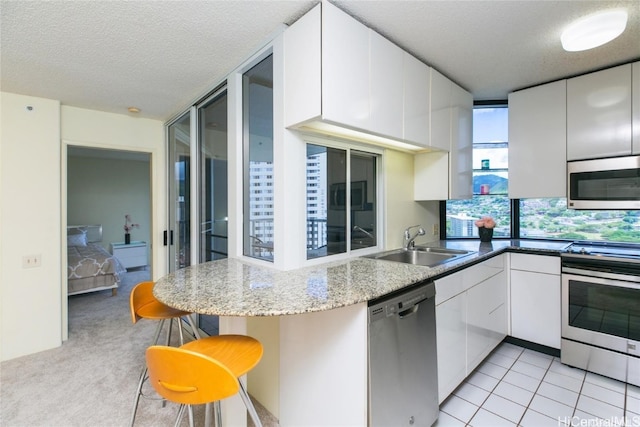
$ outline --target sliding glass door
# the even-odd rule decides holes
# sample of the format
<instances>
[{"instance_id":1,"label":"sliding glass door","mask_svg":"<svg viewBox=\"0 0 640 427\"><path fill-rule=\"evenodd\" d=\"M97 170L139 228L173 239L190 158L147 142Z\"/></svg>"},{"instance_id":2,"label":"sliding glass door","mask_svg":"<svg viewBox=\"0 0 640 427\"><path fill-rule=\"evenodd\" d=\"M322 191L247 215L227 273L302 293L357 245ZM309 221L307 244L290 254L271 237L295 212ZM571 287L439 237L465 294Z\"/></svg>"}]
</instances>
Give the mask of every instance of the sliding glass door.
<instances>
[{"instance_id":1,"label":"sliding glass door","mask_svg":"<svg viewBox=\"0 0 640 427\"><path fill-rule=\"evenodd\" d=\"M199 261L204 262L228 257L228 212L227 197L228 193L227 150L227 94L225 90L215 94L198 108L199 186L199 216L200 228Z\"/></svg>"},{"instance_id":2,"label":"sliding glass door","mask_svg":"<svg viewBox=\"0 0 640 427\"><path fill-rule=\"evenodd\" d=\"M198 192L197 196L198 202L199 242L198 259L200 263L226 258L228 254L228 171L227 144L227 95L226 88L218 91L198 106ZM198 315L198 324L200 329L210 335L219 335L219 324L217 316Z\"/></svg>"},{"instance_id":3,"label":"sliding glass door","mask_svg":"<svg viewBox=\"0 0 640 427\"><path fill-rule=\"evenodd\" d=\"M164 240L169 249L169 271L173 271L190 265L191 247L190 241L191 223L190 171L191 165L191 114L187 113L168 126L168 181L169 185L168 192L169 211L168 228L165 232Z\"/></svg>"},{"instance_id":4,"label":"sliding glass door","mask_svg":"<svg viewBox=\"0 0 640 427\"><path fill-rule=\"evenodd\" d=\"M227 149L227 96L226 87L215 92L201 103L169 125L167 135L168 140L169 228L166 232L165 241L169 248L169 272L197 263L226 258L228 254L228 211L227 198L228 194ZM210 335L218 335L218 318L214 316L199 315L198 324L202 330ZM193 179L195 184L196 191L192 187Z\"/></svg>"}]
</instances>

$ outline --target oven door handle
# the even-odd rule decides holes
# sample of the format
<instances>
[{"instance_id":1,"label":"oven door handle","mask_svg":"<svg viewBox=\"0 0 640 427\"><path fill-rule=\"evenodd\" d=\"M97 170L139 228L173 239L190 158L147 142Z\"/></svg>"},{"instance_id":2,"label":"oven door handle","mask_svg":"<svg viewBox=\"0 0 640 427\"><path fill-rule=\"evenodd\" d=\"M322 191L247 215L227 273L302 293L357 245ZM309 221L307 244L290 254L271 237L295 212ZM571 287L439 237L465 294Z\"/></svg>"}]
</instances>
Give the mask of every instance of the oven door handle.
<instances>
[{"instance_id":1,"label":"oven door handle","mask_svg":"<svg viewBox=\"0 0 640 427\"><path fill-rule=\"evenodd\" d=\"M614 286L635 289L640 289L640 277L636 276L624 275L580 269L563 267L562 272L563 283L565 278L568 280L579 280L585 282L592 282L607 286Z\"/></svg>"}]
</instances>

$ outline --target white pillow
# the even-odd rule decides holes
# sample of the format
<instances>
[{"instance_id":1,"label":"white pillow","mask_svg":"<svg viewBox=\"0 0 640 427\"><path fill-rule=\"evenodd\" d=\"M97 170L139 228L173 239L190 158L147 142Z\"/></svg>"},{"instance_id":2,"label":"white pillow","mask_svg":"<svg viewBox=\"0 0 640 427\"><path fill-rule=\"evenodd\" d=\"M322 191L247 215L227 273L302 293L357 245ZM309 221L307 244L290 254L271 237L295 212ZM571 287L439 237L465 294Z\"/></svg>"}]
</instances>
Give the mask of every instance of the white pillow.
<instances>
[{"instance_id":1,"label":"white pillow","mask_svg":"<svg viewBox=\"0 0 640 427\"><path fill-rule=\"evenodd\" d=\"M84 233L68 235L67 238L67 242L68 246L87 246L87 243L86 232L82 232Z\"/></svg>"}]
</instances>

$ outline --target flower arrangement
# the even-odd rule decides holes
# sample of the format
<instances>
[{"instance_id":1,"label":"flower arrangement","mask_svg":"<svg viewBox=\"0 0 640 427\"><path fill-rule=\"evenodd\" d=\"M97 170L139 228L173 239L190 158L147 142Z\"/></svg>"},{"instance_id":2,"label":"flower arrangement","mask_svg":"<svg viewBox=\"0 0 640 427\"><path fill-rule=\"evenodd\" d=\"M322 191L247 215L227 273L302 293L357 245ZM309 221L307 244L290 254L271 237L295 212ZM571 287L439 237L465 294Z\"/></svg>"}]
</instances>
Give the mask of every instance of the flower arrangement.
<instances>
[{"instance_id":1,"label":"flower arrangement","mask_svg":"<svg viewBox=\"0 0 640 427\"><path fill-rule=\"evenodd\" d=\"M124 226L125 234L129 234L132 229L135 228L139 228L140 226L141 225L132 222L130 214L126 214L125 217L125 224Z\"/></svg>"},{"instance_id":2,"label":"flower arrangement","mask_svg":"<svg viewBox=\"0 0 640 427\"><path fill-rule=\"evenodd\" d=\"M496 226L496 223L493 218L488 216L485 216L480 219L475 221L475 225L479 228L483 228L492 229Z\"/></svg>"}]
</instances>

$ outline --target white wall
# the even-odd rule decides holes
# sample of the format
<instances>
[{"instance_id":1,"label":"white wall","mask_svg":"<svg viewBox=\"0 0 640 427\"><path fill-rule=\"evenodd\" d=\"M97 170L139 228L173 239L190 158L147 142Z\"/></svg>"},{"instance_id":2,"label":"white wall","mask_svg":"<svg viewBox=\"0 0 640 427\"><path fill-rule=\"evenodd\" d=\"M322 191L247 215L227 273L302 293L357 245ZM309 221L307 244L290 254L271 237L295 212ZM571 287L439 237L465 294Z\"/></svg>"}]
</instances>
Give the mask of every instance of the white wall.
<instances>
[{"instance_id":1,"label":"white wall","mask_svg":"<svg viewBox=\"0 0 640 427\"><path fill-rule=\"evenodd\" d=\"M101 224L103 228L103 240L100 244L108 251L111 243L124 241L124 232L125 214L130 214L133 222L140 226L131 230L131 241L150 241L151 220L150 167L149 162L135 160L68 156L67 161L67 225L88 224Z\"/></svg>"},{"instance_id":2,"label":"white wall","mask_svg":"<svg viewBox=\"0 0 640 427\"><path fill-rule=\"evenodd\" d=\"M151 176L152 219L151 232L154 279L166 273L166 252L162 245L162 234L166 221L166 172L163 122L64 106L57 101L2 92L0 96L0 233L0 360L6 360L56 347L66 338L66 270L63 266L66 246L63 242L63 230L66 224L66 145L71 145L148 152L152 155ZM41 254L41 267L27 269L22 267L22 256Z\"/></svg>"},{"instance_id":3,"label":"white wall","mask_svg":"<svg viewBox=\"0 0 640 427\"><path fill-rule=\"evenodd\" d=\"M163 232L166 228L167 213L166 208L166 194L167 190L166 175L166 153L164 131L164 123L160 121L139 118L131 115L106 113L66 106L61 107L61 137L64 150L69 145L145 152L151 154L151 224L149 224L150 238L149 238L153 279L156 279L167 273L167 253L163 243ZM63 187L63 195L66 199L66 181ZM66 206L64 206L63 219L66 219ZM143 219L133 217L135 222L139 222ZM65 164L62 173L67 173Z\"/></svg>"},{"instance_id":4,"label":"white wall","mask_svg":"<svg viewBox=\"0 0 640 427\"><path fill-rule=\"evenodd\" d=\"M62 197L65 202L67 198L66 151L68 145L145 152L151 154L151 194L150 237L148 243L152 269L152 279L155 280L167 273L167 251L163 244L163 232L166 228L167 214L166 207L167 177L166 153L163 121L145 119L130 115L108 113L66 106L61 106L62 171ZM63 339L67 339L67 299L65 295L62 299L62 327ZM67 207L63 202L62 211L62 223L67 225ZM66 275L62 280L63 294L66 294Z\"/></svg>"},{"instance_id":5,"label":"white wall","mask_svg":"<svg viewBox=\"0 0 640 427\"><path fill-rule=\"evenodd\" d=\"M414 201L413 189L414 183L414 158L413 154L387 149L384 154L385 222L385 248L390 249L398 248L403 245L404 231L407 227L420 224L426 230L426 235L416 238L416 244L439 240L439 236L432 236L433 224L439 224L439 201L418 202Z\"/></svg>"},{"instance_id":6,"label":"white wall","mask_svg":"<svg viewBox=\"0 0 640 427\"><path fill-rule=\"evenodd\" d=\"M0 359L5 360L59 346L62 340L61 323L61 265L60 240L61 233L60 142L60 107L58 101L0 92L0 121L1 125L0 138L0 302L1 311ZM34 268L22 268L23 256L36 254L41 256L41 266Z\"/></svg>"}]
</instances>

